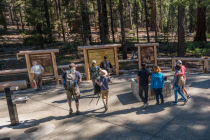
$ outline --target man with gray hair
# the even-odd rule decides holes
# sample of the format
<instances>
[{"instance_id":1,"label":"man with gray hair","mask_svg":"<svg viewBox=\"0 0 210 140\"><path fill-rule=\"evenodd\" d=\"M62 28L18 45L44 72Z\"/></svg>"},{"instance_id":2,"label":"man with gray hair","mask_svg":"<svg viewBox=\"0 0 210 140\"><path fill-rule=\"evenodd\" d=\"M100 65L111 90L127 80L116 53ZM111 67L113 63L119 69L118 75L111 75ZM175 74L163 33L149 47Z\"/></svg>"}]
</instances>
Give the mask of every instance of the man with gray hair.
<instances>
[{"instance_id":1,"label":"man with gray hair","mask_svg":"<svg viewBox=\"0 0 210 140\"><path fill-rule=\"evenodd\" d=\"M42 74L44 73L44 69L41 65L37 64L36 60L35 62L34 60L33 65L31 68L31 72L33 79L34 80L35 80L37 86L37 90L42 90Z\"/></svg>"},{"instance_id":2,"label":"man with gray hair","mask_svg":"<svg viewBox=\"0 0 210 140\"><path fill-rule=\"evenodd\" d=\"M67 70L64 77L65 77L65 88L67 91L66 90L68 105L69 103L69 114L70 116L73 112L72 106L71 104L72 100L72 96L74 98L76 105L76 111L77 109L76 114L78 115L80 113L79 108L79 100L80 94L79 85L78 85L82 80L81 74L77 71L76 70L76 65L73 63L72 62L69 66L70 70Z\"/></svg>"}]
</instances>

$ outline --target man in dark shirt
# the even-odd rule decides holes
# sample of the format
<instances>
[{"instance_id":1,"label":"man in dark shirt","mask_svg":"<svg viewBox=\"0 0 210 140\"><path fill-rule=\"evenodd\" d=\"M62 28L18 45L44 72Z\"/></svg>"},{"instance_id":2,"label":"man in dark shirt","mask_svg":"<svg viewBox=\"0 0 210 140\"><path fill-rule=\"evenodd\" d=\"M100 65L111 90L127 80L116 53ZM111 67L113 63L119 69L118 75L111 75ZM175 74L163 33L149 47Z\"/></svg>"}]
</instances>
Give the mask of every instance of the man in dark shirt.
<instances>
[{"instance_id":1,"label":"man in dark shirt","mask_svg":"<svg viewBox=\"0 0 210 140\"><path fill-rule=\"evenodd\" d=\"M109 75L112 71L112 67L113 68L112 64L107 60L107 56L104 56L104 60L105 61L101 62L100 67L101 68L107 71Z\"/></svg>"},{"instance_id":2,"label":"man in dark shirt","mask_svg":"<svg viewBox=\"0 0 210 140\"><path fill-rule=\"evenodd\" d=\"M144 103L144 107L145 109L148 105L148 89L149 85L148 87L149 82L150 74L149 70L146 69L146 64L143 64L142 62L142 68L138 73L138 78L137 78L139 86L139 95L142 100ZM145 98L143 95L143 90L145 93Z\"/></svg>"}]
</instances>

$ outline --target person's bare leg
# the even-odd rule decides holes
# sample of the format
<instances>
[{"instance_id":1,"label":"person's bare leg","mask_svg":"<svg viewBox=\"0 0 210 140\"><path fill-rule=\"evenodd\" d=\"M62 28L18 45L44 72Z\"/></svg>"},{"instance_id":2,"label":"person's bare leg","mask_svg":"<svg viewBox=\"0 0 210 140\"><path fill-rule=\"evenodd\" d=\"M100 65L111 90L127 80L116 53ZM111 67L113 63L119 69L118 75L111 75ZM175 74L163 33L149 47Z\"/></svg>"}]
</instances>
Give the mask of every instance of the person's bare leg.
<instances>
[{"instance_id":1,"label":"person's bare leg","mask_svg":"<svg viewBox=\"0 0 210 140\"><path fill-rule=\"evenodd\" d=\"M182 88L182 92L188 96L189 96L185 88Z\"/></svg>"},{"instance_id":2,"label":"person's bare leg","mask_svg":"<svg viewBox=\"0 0 210 140\"><path fill-rule=\"evenodd\" d=\"M72 100L72 94L71 96L70 91L67 91L66 95L67 93L67 99L69 106L69 114L73 114L71 113L73 112L71 104Z\"/></svg>"}]
</instances>

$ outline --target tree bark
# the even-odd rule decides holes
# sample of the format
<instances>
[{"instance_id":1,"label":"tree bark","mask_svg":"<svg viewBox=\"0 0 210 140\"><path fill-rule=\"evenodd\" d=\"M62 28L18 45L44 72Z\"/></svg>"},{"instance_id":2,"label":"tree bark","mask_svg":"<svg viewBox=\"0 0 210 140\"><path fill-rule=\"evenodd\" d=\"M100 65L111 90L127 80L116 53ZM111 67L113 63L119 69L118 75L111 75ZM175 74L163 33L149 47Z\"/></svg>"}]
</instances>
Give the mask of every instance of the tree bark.
<instances>
[{"instance_id":1,"label":"tree bark","mask_svg":"<svg viewBox=\"0 0 210 140\"><path fill-rule=\"evenodd\" d=\"M185 54L185 49L184 45L185 41L185 35L184 24L184 20L185 16L184 18L185 8L181 5L179 5L178 8L178 48L176 49L178 49L177 53L178 51L178 56L181 57L183 57Z\"/></svg>"},{"instance_id":2,"label":"tree bark","mask_svg":"<svg viewBox=\"0 0 210 140\"><path fill-rule=\"evenodd\" d=\"M63 26L63 21L60 17L60 16L62 12L60 11L62 11L61 7L61 3L60 0L58 0L58 5L59 13L58 11L59 15L59 19L62 32L63 38L64 43L66 40L65 33L64 24Z\"/></svg>"},{"instance_id":3,"label":"tree bark","mask_svg":"<svg viewBox=\"0 0 210 140\"><path fill-rule=\"evenodd\" d=\"M129 19L130 29L132 30L133 29L132 24L133 26L132 19L132 14L131 5L132 4L128 3L129 9Z\"/></svg>"},{"instance_id":4,"label":"tree bark","mask_svg":"<svg viewBox=\"0 0 210 140\"><path fill-rule=\"evenodd\" d=\"M146 27L147 37L147 41L150 42L149 29L148 30L149 26L148 21L148 16L147 5L146 0L144 0L144 7L145 13Z\"/></svg>"},{"instance_id":5,"label":"tree bark","mask_svg":"<svg viewBox=\"0 0 210 140\"><path fill-rule=\"evenodd\" d=\"M151 13L150 24L150 31L155 31L156 26L155 28L156 24L155 26L155 22L156 18L155 20L156 14L156 6L155 2L156 4L155 0L150 0L151 9Z\"/></svg>"},{"instance_id":6,"label":"tree bark","mask_svg":"<svg viewBox=\"0 0 210 140\"><path fill-rule=\"evenodd\" d=\"M114 33L115 35L114 31L114 27L113 18L113 14L112 3L113 5L112 0L110 0L110 5L109 3L110 9L110 16L111 24L112 38L113 42L115 42L115 38Z\"/></svg>"},{"instance_id":7,"label":"tree bark","mask_svg":"<svg viewBox=\"0 0 210 140\"><path fill-rule=\"evenodd\" d=\"M101 43L104 43L104 31L102 23L102 13L101 0L97 0L98 16L99 27L100 37Z\"/></svg>"},{"instance_id":8,"label":"tree bark","mask_svg":"<svg viewBox=\"0 0 210 140\"><path fill-rule=\"evenodd\" d=\"M137 42L139 42L139 38L138 25L138 15L139 17L138 12L138 8L136 0L134 2L134 14L135 12L134 20L136 27L137 38Z\"/></svg>"},{"instance_id":9,"label":"tree bark","mask_svg":"<svg viewBox=\"0 0 210 140\"><path fill-rule=\"evenodd\" d=\"M48 1L46 0L44 0L44 6L45 14L46 22L48 30L48 36L49 34L48 38L51 43L52 39L52 33L50 19L48 5Z\"/></svg>"},{"instance_id":10,"label":"tree bark","mask_svg":"<svg viewBox=\"0 0 210 140\"><path fill-rule=\"evenodd\" d=\"M21 9L19 9L20 19L22 27L23 32L25 29L24 30L24 25L22 13Z\"/></svg>"},{"instance_id":11,"label":"tree bark","mask_svg":"<svg viewBox=\"0 0 210 140\"><path fill-rule=\"evenodd\" d=\"M163 29L162 18L163 18L162 13L162 0L160 0L159 6L160 10L159 14L160 14L159 27L161 33Z\"/></svg>"},{"instance_id":12,"label":"tree bark","mask_svg":"<svg viewBox=\"0 0 210 140\"><path fill-rule=\"evenodd\" d=\"M108 24L107 11L106 0L101 0L102 14L102 24L104 31L103 30L104 34L103 42L108 42L109 38L109 29Z\"/></svg>"},{"instance_id":13,"label":"tree bark","mask_svg":"<svg viewBox=\"0 0 210 140\"><path fill-rule=\"evenodd\" d=\"M87 0L80 0L80 4L81 8L80 11L81 9L82 23L82 31L83 45L89 45L91 42L91 31L89 17L89 11L87 5Z\"/></svg>"},{"instance_id":14,"label":"tree bark","mask_svg":"<svg viewBox=\"0 0 210 140\"><path fill-rule=\"evenodd\" d=\"M193 23L194 25L193 20L193 5L194 4L190 3L189 8L189 32L192 33L194 32L194 30Z\"/></svg>"},{"instance_id":15,"label":"tree bark","mask_svg":"<svg viewBox=\"0 0 210 140\"><path fill-rule=\"evenodd\" d=\"M122 38L121 42L123 50L123 59L127 59L127 49L125 37L124 21L124 13L123 15L124 11L124 8L122 0L119 0L119 12L120 16L121 30L121 40Z\"/></svg>"},{"instance_id":16,"label":"tree bark","mask_svg":"<svg viewBox=\"0 0 210 140\"><path fill-rule=\"evenodd\" d=\"M206 41L204 42L208 41L206 39L206 6L201 6L201 4L202 0L198 0L197 15L196 31L196 35L194 40L197 41Z\"/></svg>"}]
</instances>

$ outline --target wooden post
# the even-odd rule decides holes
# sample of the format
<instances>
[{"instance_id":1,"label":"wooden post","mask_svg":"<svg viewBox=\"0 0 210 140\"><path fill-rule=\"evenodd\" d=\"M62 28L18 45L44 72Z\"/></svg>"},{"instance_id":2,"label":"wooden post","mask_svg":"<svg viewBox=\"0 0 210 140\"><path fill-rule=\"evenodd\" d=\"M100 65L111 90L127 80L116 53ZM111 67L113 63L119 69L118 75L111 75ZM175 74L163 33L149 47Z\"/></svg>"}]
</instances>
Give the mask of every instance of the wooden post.
<instances>
[{"instance_id":1,"label":"wooden post","mask_svg":"<svg viewBox=\"0 0 210 140\"><path fill-rule=\"evenodd\" d=\"M139 71L141 68L141 49L139 45L138 48L138 57L139 67Z\"/></svg>"},{"instance_id":2,"label":"wooden post","mask_svg":"<svg viewBox=\"0 0 210 140\"><path fill-rule=\"evenodd\" d=\"M56 61L56 57L54 52L51 52L52 62L53 63L54 75L56 80L56 84L59 85L58 72Z\"/></svg>"},{"instance_id":3,"label":"wooden post","mask_svg":"<svg viewBox=\"0 0 210 140\"><path fill-rule=\"evenodd\" d=\"M209 65L208 59L206 59L208 58L204 59L204 73L208 73Z\"/></svg>"},{"instance_id":4,"label":"wooden post","mask_svg":"<svg viewBox=\"0 0 210 140\"><path fill-rule=\"evenodd\" d=\"M29 54L25 54L26 63L27 67L28 75L30 83L31 88L33 85L33 79L31 73L31 66Z\"/></svg>"},{"instance_id":5,"label":"wooden post","mask_svg":"<svg viewBox=\"0 0 210 140\"><path fill-rule=\"evenodd\" d=\"M157 48L158 47L154 46L154 54L155 62L155 66L157 66Z\"/></svg>"},{"instance_id":6,"label":"wooden post","mask_svg":"<svg viewBox=\"0 0 210 140\"><path fill-rule=\"evenodd\" d=\"M172 71L176 70L174 68L176 61L176 59L174 58L172 58Z\"/></svg>"},{"instance_id":7,"label":"wooden post","mask_svg":"<svg viewBox=\"0 0 210 140\"><path fill-rule=\"evenodd\" d=\"M116 71L116 75L119 76L119 65L118 58L117 47L114 47L114 53L115 59Z\"/></svg>"},{"instance_id":8,"label":"wooden post","mask_svg":"<svg viewBox=\"0 0 210 140\"><path fill-rule=\"evenodd\" d=\"M84 48L83 50L85 63L85 70L86 76L86 80L90 80L90 76L89 67L88 58L87 49Z\"/></svg>"},{"instance_id":9,"label":"wooden post","mask_svg":"<svg viewBox=\"0 0 210 140\"><path fill-rule=\"evenodd\" d=\"M10 118L11 124L11 125L15 125L19 123L18 115L17 111L16 104L13 103L12 98L12 92L9 87L4 89L6 97L8 108Z\"/></svg>"}]
</instances>

